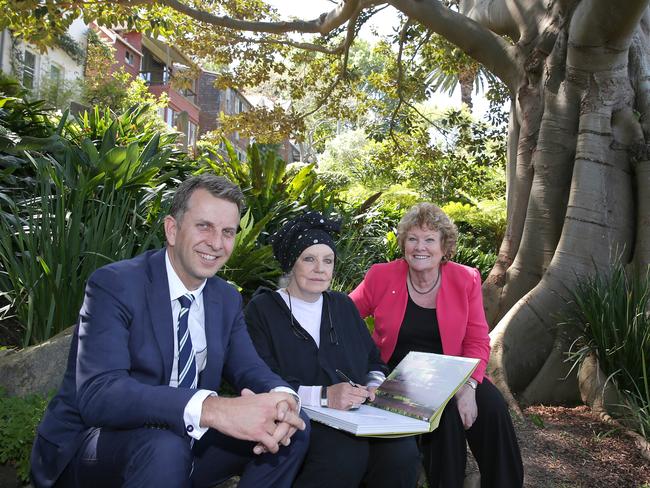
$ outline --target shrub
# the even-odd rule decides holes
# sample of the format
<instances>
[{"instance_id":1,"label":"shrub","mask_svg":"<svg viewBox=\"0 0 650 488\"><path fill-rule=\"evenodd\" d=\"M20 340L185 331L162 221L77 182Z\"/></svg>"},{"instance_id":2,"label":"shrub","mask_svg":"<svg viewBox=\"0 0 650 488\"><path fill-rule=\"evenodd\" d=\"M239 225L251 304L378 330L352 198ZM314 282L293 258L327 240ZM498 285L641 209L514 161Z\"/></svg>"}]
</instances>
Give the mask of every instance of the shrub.
<instances>
[{"instance_id":1,"label":"shrub","mask_svg":"<svg viewBox=\"0 0 650 488\"><path fill-rule=\"evenodd\" d=\"M454 261L477 268L481 271L482 278L485 279L496 262L498 248L503 238L506 225L506 219L505 200L485 200L471 205L457 202L451 202L441 207L458 226L459 236L457 250Z\"/></svg>"},{"instance_id":2,"label":"shrub","mask_svg":"<svg viewBox=\"0 0 650 488\"><path fill-rule=\"evenodd\" d=\"M0 388L0 463L7 463L15 466L19 479L26 483L29 479L31 449L36 432L36 428L40 421L50 399L37 395L32 395L24 397L9 397L4 390Z\"/></svg>"},{"instance_id":3,"label":"shrub","mask_svg":"<svg viewBox=\"0 0 650 488\"><path fill-rule=\"evenodd\" d=\"M457 202L450 202L442 207L443 211L454 221L467 243L471 242L485 253L494 252L498 249L504 236L506 225L506 200L484 200L486 201L475 202L471 205Z\"/></svg>"},{"instance_id":4,"label":"shrub","mask_svg":"<svg viewBox=\"0 0 650 488\"><path fill-rule=\"evenodd\" d=\"M230 142L224 139L223 144L224 151L205 141L200 146L200 153L197 159L201 171L211 171L224 176L240 186L246 198L247 213L242 220L241 227L233 253L220 275L237 286L245 297L249 297L259 285L272 286L281 272L273 257L268 238L288 220L309 209L316 210L326 214L335 213L336 191L327 187L317 174L313 165L288 165L275 151L275 147L256 144L249 145L246 161L240 161Z\"/></svg>"},{"instance_id":5,"label":"shrub","mask_svg":"<svg viewBox=\"0 0 650 488\"><path fill-rule=\"evenodd\" d=\"M0 151L16 142L17 138L26 137L47 137L54 133L57 125L52 114L52 109L43 100L31 101L26 98L28 93L17 80L0 73Z\"/></svg>"},{"instance_id":6,"label":"shrub","mask_svg":"<svg viewBox=\"0 0 650 488\"><path fill-rule=\"evenodd\" d=\"M452 261L479 269L481 273L482 280L485 280L496 262L498 255L494 252L486 252L478 246L475 245L472 236L468 237L460 233L458 240L456 253Z\"/></svg>"},{"instance_id":7,"label":"shrub","mask_svg":"<svg viewBox=\"0 0 650 488\"><path fill-rule=\"evenodd\" d=\"M220 272L220 276L233 284L246 297L250 297L259 286L273 286L275 279L282 273L273 256L272 248L269 244L259 245L260 235L270 219L270 214L258 222L254 222L251 212L247 211L240 221L240 230L237 235L233 252L229 260Z\"/></svg>"},{"instance_id":8,"label":"shrub","mask_svg":"<svg viewBox=\"0 0 650 488\"><path fill-rule=\"evenodd\" d=\"M392 260L397 245L394 231L397 221L396 215L387 211L383 208L370 205L380 195L376 194L361 205L351 207L342 211L343 223L341 234L337 241L337 256L332 289L345 292L349 292L360 283L371 265Z\"/></svg>"},{"instance_id":9,"label":"shrub","mask_svg":"<svg viewBox=\"0 0 650 488\"><path fill-rule=\"evenodd\" d=\"M261 235L262 243L285 222L308 209L319 211L323 213L332 213L337 202L336 192L327 187L324 181L320 179L312 164L288 167L287 163L276 153L274 147L257 144L249 145L246 161L240 161L230 142L223 138L223 145L225 152L208 143L201 144L198 163L203 166L203 170L210 170L228 178L242 189L246 198L246 205L256 223L270 215L266 225L266 234Z\"/></svg>"},{"instance_id":10,"label":"shrub","mask_svg":"<svg viewBox=\"0 0 650 488\"><path fill-rule=\"evenodd\" d=\"M579 331L580 337L570 352L570 359L579 363L590 353L595 353L603 371L614 383L625 399L626 407L630 414L628 419L633 425L646 439L650 439L650 318L647 313L648 301L650 297L650 278L648 274L640 276L635 273L628 274L621 262L616 262L610 274L597 274L590 278L579 281L572 294L574 309L566 323Z\"/></svg>"},{"instance_id":11,"label":"shrub","mask_svg":"<svg viewBox=\"0 0 650 488\"><path fill-rule=\"evenodd\" d=\"M64 116L53 134L45 138L28 138L29 146L25 149L25 139L19 135L0 155L19 161L23 177L5 182L0 209L0 288L12 301L12 309L25 327L23 345L42 342L75 322L83 295L86 280L97 267L112 261L131 257L145 250L162 245L162 219L166 193L172 177L186 171L185 156L174 146L175 134L159 134L146 115L148 107L137 107L119 116L96 109L71 122Z\"/></svg>"}]
</instances>

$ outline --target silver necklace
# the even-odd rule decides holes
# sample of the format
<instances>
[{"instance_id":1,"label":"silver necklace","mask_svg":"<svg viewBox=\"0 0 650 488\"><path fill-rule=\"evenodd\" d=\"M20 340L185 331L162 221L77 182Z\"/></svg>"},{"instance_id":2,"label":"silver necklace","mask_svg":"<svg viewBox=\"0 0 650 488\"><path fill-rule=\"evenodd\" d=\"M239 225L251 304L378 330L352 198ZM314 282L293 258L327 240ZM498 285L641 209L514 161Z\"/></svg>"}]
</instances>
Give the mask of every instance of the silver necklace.
<instances>
[{"instance_id":1,"label":"silver necklace","mask_svg":"<svg viewBox=\"0 0 650 488\"><path fill-rule=\"evenodd\" d=\"M439 267L438 271L438 275L435 281L431 287L431 288L425 291L421 291L417 289L413 283L410 273L410 269L409 268L408 275L408 279L412 289L417 293L421 295L425 295L429 293L434 290L434 289L438 284L440 280L441 273L441 269Z\"/></svg>"}]
</instances>

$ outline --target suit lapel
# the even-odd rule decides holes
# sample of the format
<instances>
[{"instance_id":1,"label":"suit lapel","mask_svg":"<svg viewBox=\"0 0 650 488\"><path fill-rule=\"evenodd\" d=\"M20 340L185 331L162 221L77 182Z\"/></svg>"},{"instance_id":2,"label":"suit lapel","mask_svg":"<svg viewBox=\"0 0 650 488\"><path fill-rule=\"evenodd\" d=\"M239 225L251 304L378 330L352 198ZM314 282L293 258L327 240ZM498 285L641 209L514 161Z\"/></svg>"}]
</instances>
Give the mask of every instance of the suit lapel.
<instances>
[{"instance_id":1,"label":"suit lapel","mask_svg":"<svg viewBox=\"0 0 650 488\"><path fill-rule=\"evenodd\" d=\"M172 367L174 351L173 348L174 341L173 334L173 326L171 304L165 261L165 249L153 254L149 261L149 271L151 279L146 292L147 300L147 304L150 314L152 327L161 353L163 365L163 378L164 382L169 383Z\"/></svg>"}]
</instances>

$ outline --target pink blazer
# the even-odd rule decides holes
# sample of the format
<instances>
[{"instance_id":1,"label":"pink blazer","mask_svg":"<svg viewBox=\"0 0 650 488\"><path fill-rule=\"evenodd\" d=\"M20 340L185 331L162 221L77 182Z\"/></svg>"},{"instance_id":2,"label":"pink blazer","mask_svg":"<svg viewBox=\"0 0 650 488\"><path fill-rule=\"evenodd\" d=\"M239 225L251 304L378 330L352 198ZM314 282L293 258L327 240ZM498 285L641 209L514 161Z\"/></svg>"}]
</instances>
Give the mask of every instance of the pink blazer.
<instances>
[{"instance_id":1,"label":"pink blazer","mask_svg":"<svg viewBox=\"0 0 650 488\"><path fill-rule=\"evenodd\" d=\"M480 362L472 377L480 383L483 379L490 351L489 332L483 308L480 274L478 270L452 262L448 262L442 265L441 285L436 300L436 307L443 352L448 355L478 358ZM399 331L406 309L408 298L408 293L406 284L408 265L404 259L399 259L392 262L373 265L367 273L364 279L350 295L362 317L373 316L375 320L375 329L372 337L379 349L383 360L387 362L395 349Z\"/></svg>"}]
</instances>

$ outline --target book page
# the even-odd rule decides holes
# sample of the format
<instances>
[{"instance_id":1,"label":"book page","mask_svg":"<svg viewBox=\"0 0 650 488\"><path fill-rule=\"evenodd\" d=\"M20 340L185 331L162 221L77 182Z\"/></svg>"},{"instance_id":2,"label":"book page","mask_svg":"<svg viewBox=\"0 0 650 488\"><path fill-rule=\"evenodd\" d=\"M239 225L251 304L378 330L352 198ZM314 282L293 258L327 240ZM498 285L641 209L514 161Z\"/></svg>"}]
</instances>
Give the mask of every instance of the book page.
<instances>
[{"instance_id":1,"label":"book page","mask_svg":"<svg viewBox=\"0 0 650 488\"><path fill-rule=\"evenodd\" d=\"M441 407L445 406L447 402L456 391L469 377L478 363L478 359L441 355L429 353L410 352L398 365L376 391L376 399L369 404L382 409L425 421L429 421Z\"/></svg>"}]
</instances>

